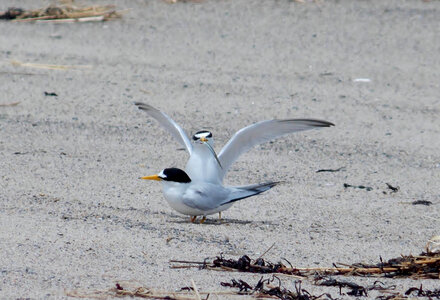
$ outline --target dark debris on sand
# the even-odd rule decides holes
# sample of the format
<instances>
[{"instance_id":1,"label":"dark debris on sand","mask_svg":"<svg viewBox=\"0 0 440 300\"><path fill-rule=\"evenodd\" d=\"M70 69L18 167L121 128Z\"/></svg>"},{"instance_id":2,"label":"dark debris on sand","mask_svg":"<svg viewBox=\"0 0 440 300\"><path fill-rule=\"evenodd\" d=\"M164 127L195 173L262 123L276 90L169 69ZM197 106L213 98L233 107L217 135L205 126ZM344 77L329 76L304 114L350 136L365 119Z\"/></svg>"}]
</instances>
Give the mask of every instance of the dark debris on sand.
<instances>
[{"instance_id":1,"label":"dark debris on sand","mask_svg":"<svg viewBox=\"0 0 440 300\"><path fill-rule=\"evenodd\" d=\"M394 258L384 262L381 257L379 263L373 264L356 263L348 265L346 264L340 264L330 268L296 268L292 266L288 267L281 262L273 263L260 258L252 260L249 256L245 255L237 259L226 259L222 255L217 257L211 262L207 260L200 262L178 261L174 260L170 263L186 264L186 266L170 266L173 268L188 268L197 266L203 269L211 269L229 271L235 271L266 274L269 273L279 273L304 277L319 275L323 276L328 275L370 276L392 278L396 277L401 278L405 277L416 279L440 279L440 252L430 252L428 251L416 256L410 255Z\"/></svg>"},{"instance_id":2,"label":"dark debris on sand","mask_svg":"<svg viewBox=\"0 0 440 300\"><path fill-rule=\"evenodd\" d=\"M221 282L220 284L225 287L238 288L239 290L238 294L248 295L252 295L258 298L264 298L268 296L281 299L290 300L299 300L334 299L331 295L326 293L318 296L315 296L311 294L306 290L302 288L300 280L295 281L295 290L291 291L283 286L281 280L275 276L270 277L272 278L264 279L261 277L257 284L253 286L245 281L232 279L231 282Z\"/></svg>"}]
</instances>

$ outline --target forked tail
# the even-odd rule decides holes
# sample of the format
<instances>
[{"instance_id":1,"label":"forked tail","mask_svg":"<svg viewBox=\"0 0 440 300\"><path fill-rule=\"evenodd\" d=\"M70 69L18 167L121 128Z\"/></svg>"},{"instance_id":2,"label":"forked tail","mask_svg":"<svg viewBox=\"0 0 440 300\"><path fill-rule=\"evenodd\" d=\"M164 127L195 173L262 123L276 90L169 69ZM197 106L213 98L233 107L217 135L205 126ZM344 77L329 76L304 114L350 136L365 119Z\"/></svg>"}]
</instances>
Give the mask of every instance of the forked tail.
<instances>
[{"instance_id":1,"label":"forked tail","mask_svg":"<svg viewBox=\"0 0 440 300\"><path fill-rule=\"evenodd\" d=\"M272 188L282 182L265 182L267 183L256 184L244 186L234 187L237 190L232 193L230 198L224 203L223 204L231 203L237 201L256 195L257 195L268 190Z\"/></svg>"}]
</instances>

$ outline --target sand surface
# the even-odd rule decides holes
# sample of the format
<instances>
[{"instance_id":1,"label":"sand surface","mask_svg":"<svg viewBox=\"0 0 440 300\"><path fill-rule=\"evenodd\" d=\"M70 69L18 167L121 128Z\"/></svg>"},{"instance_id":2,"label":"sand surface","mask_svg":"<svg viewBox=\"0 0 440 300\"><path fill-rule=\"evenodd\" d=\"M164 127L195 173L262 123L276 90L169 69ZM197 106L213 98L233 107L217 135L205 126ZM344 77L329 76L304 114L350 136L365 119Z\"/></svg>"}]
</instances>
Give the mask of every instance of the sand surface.
<instances>
[{"instance_id":1,"label":"sand surface","mask_svg":"<svg viewBox=\"0 0 440 300\"><path fill-rule=\"evenodd\" d=\"M112 288L117 281L128 280L144 286L172 290L191 285L191 277L201 290L222 290L218 282L238 278L256 282L260 275L169 268L169 259L200 260L221 254L236 257L246 254L255 258L275 243L265 258L275 262L284 257L297 267L331 267L333 263L378 262L381 255L385 260L404 254L419 254L430 237L440 234L440 71L440 1L322 1L302 4L288 1L229 0L171 4L160 1L115 1L119 9L132 8L122 19L101 23L69 24L43 24L0 22L0 104L19 102L17 106L0 108L0 298L61 298L73 290L87 291ZM240 201L224 214L224 223L218 223L214 215L203 225L193 224L166 205L159 183L138 180L139 176L154 174L166 167L184 167L188 156L178 143L153 120L134 106L133 101L146 102L166 112L190 134L200 129L210 129L214 135L218 152L237 129L264 119L313 117L334 122L335 127L294 134L254 148L233 165L226 179L227 184L238 185L284 179L283 184L259 196ZM402 290L411 286L438 287L438 281L382 280ZM12 65L13 59L19 62L78 66L74 69L51 70ZM48 1L0 1L0 11L12 6L40 8ZM303 286L311 293L329 292L335 297L341 297L337 288L322 288L304 281ZM344 183L371 187L372 191L343 187ZM432 206L411 205L416 200L432 201ZM385 183L401 187L398 192L391 194ZM340 172L315 173L320 169L341 168ZM358 283L371 283L374 279L351 278ZM286 287L293 288L293 279L284 279ZM44 92L55 92L58 96L45 96Z\"/></svg>"}]
</instances>

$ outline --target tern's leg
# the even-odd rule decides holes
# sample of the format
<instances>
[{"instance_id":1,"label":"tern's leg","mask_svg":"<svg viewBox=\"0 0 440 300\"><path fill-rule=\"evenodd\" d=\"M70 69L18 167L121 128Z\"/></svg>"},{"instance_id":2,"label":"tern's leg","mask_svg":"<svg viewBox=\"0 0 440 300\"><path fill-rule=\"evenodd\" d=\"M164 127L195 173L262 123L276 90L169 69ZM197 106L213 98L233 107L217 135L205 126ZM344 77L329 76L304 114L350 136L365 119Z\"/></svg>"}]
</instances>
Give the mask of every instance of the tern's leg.
<instances>
[{"instance_id":1,"label":"tern's leg","mask_svg":"<svg viewBox=\"0 0 440 300\"><path fill-rule=\"evenodd\" d=\"M217 213L219 214L219 220L221 221L222 220L221 213L222 212Z\"/></svg>"},{"instance_id":2,"label":"tern's leg","mask_svg":"<svg viewBox=\"0 0 440 300\"><path fill-rule=\"evenodd\" d=\"M203 216L201 220L200 219L200 224L203 224L206 220L206 216Z\"/></svg>"},{"instance_id":3,"label":"tern's leg","mask_svg":"<svg viewBox=\"0 0 440 300\"><path fill-rule=\"evenodd\" d=\"M191 222L194 223L197 217L198 216L191 216L190 219Z\"/></svg>"}]
</instances>

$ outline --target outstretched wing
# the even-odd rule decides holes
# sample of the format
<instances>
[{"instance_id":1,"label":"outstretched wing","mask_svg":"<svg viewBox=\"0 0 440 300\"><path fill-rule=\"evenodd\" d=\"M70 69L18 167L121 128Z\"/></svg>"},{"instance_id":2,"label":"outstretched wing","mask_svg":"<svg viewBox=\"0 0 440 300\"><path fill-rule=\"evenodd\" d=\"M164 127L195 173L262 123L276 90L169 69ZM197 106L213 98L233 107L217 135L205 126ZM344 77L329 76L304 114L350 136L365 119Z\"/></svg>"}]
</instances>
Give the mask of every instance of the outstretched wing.
<instances>
[{"instance_id":1,"label":"outstretched wing","mask_svg":"<svg viewBox=\"0 0 440 300\"><path fill-rule=\"evenodd\" d=\"M288 119L284 120L268 120L257 123L244 128L235 133L234 135L223 148L218 156L218 157L223 168L223 177L229 168L241 154L247 151L254 146L274 139L283 135L295 132L312 129L319 127L326 127L335 126L332 123L325 121L310 119Z\"/></svg>"},{"instance_id":2,"label":"outstretched wing","mask_svg":"<svg viewBox=\"0 0 440 300\"><path fill-rule=\"evenodd\" d=\"M150 105L140 102L135 102L135 104L139 109L144 111L148 113L152 117L158 121L160 125L166 129L180 144L184 146L191 156L192 150L192 145L188 137L183 129L174 121L170 117L164 113L155 108Z\"/></svg>"}]
</instances>

